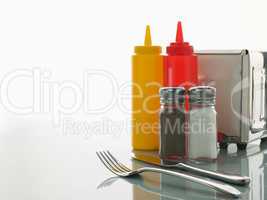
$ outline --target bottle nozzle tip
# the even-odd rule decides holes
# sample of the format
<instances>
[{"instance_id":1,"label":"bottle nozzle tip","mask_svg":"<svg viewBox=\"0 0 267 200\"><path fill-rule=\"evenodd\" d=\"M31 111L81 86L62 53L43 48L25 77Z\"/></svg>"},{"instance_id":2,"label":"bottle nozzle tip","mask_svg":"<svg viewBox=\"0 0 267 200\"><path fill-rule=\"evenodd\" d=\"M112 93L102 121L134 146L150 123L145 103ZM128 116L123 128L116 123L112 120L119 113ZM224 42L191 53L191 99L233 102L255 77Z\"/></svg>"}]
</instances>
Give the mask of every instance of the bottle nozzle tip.
<instances>
[{"instance_id":1,"label":"bottle nozzle tip","mask_svg":"<svg viewBox=\"0 0 267 200\"><path fill-rule=\"evenodd\" d=\"M178 21L177 27L176 40L177 43L183 43L184 42L183 38L182 25L181 21Z\"/></svg>"},{"instance_id":2,"label":"bottle nozzle tip","mask_svg":"<svg viewBox=\"0 0 267 200\"><path fill-rule=\"evenodd\" d=\"M151 46L152 44L151 38L150 27L148 24L146 27L146 31L144 45L147 46Z\"/></svg>"}]
</instances>

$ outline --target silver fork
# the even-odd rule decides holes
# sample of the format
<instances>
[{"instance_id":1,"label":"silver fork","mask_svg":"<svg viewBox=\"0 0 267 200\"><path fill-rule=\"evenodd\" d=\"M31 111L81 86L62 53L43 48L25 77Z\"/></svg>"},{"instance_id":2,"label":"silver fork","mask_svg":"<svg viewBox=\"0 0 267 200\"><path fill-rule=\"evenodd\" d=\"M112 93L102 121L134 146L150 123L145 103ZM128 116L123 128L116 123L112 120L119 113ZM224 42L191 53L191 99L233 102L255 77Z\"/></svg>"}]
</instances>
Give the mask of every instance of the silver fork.
<instances>
[{"instance_id":1,"label":"silver fork","mask_svg":"<svg viewBox=\"0 0 267 200\"><path fill-rule=\"evenodd\" d=\"M131 169L127 167L121 163L108 151L98 151L96 153L101 162L103 163L106 168L114 174L118 176L124 177L128 177L131 176L145 172L152 172L161 173L178 177L197 183L204 185L205 185L218 191L224 193L229 194L236 198L240 196L241 192L235 188L229 185L220 182L208 180L198 177L192 176L187 174L181 173L174 171L152 167L144 167L134 170Z\"/></svg>"}]
</instances>

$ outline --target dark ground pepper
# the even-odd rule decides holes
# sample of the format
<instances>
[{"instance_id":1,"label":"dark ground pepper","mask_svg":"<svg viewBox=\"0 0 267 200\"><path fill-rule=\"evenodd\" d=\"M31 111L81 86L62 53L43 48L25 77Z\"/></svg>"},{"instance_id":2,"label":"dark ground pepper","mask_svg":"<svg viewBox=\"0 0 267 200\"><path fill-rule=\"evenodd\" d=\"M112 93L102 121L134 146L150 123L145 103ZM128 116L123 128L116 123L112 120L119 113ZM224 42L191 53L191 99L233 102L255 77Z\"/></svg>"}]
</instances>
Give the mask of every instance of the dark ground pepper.
<instances>
[{"instance_id":1,"label":"dark ground pepper","mask_svg":"<svg viewBox=\"0 0 267 200\"><path fill-rule=\"evenodd\" d=\"M182 104L178 104L179 96L172 93L180 92L183 97L184 91L180 89L175 91L170 90L176 88L167 88L168 91L161 91L161 100L160 123L160 151L159 151L161 159L168 159L177 158L185 156L186 150L186 142L184 126L185 122L184 102L182 100ZM164 88L161 89L164 90Z\"/></svg>"}]
</instances>

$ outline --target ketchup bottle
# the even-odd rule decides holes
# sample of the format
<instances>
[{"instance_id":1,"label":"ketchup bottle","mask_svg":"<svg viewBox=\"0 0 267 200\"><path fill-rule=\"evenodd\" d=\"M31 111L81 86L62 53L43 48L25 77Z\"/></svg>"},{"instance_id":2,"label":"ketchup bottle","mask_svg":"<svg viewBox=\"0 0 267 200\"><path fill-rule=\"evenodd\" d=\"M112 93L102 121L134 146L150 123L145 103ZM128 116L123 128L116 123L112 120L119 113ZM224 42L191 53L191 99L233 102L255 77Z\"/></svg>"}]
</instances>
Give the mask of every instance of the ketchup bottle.
<instances>
[{"instance_id":1,"label":"ketchup bottle","mask_svg":"<svg viewBox=\"0 0 267 200\"><path fill-rule=\"evenodd\" d=\"M183 38L182 27L180 20L178 23L176 37L176 41L171 43L167 48L167 56L164 56L164 87L173 87L182 86L188 89L192 86L195 86L198 82L198 77L197 56L193 52L193 48L188 42L184 42Z\"/></svg>"}]
</instances>

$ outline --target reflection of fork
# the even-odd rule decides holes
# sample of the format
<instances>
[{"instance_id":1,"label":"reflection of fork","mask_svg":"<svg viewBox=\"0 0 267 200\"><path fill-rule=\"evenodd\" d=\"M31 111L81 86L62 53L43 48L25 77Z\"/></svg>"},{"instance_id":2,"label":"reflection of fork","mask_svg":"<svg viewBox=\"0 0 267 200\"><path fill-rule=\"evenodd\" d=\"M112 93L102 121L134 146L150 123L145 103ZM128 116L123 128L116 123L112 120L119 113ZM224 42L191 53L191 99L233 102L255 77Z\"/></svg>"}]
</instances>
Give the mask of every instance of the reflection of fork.
<instances>
[{"instance_id":1,"label":"reflection of fork","mask_svg":"<svg viewBox=\"0 0 267 200\"><path fill-rule=\"evenodd\" d=\"M131 179L127 178L123 180L125 180L136 187L140 188L141 189L145 192L152 194L157 195L161 197L169 199L179 200L182 198L170 195L165 192L155 188L146 186L140 179ZM99 189L110 186L111 185L118 180L119 177L112 177L105 180L100 184L98 185L97 189Z\"/></svg>"},{"instance_id":2,"label":"reflection of fork","mask_svg":"<svg viewBox=\"0 0 267 200\"><path fill-rule=\"evenodd\" d=\"M112 173L122 177L127 177L139 174L145 172L152 172L161 173L178 177L207 186L221 192L232 195L234 197L238 197L241 195L240 191L229 185L218 182L213 181L204 179L197 177L181 173L168 170L151 167L146 167L140 168L136 170L129 169L129 168L122 164L108 151L98 151L100 152L96 152L96 153L98 157L108 170L110 170Z\"/></svg>"}]
</instances>

